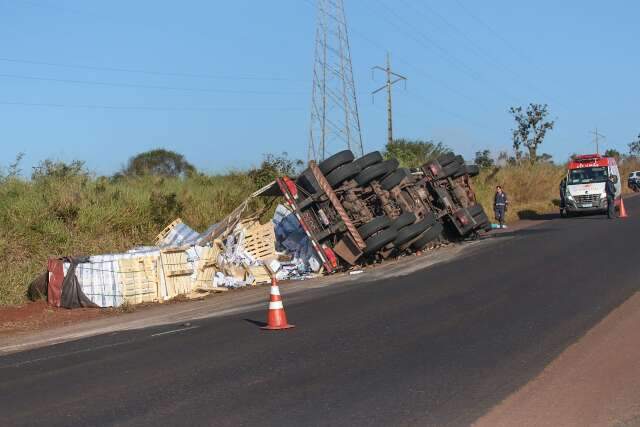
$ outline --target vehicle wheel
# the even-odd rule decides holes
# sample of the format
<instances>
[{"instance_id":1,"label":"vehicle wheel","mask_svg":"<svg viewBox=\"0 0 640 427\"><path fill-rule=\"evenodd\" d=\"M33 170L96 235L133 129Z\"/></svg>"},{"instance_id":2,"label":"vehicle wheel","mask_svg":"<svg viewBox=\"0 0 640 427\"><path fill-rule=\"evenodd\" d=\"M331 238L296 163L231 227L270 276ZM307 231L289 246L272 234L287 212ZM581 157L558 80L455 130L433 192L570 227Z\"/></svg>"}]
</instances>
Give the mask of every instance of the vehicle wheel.
<instances>
[{"instance_id":1,"label":"vehicle wheel","mask_svg":"<svg viewBox=\"0 0 640 427\"><path fill-rule=\"evenodd\" d=\"M491 224L489 219L487 215L483 212L482 214L475 217L474 218L478 224L479 225L475 228L478 229L484 229L486 232L487 226L487 224L489 229L491 228L490 226Z\"/></svg>"},{"instance_id":2,"label":"vehicle wheel","mask_svg":"<svg viewBox=\"0 0 640 427\"><path fill-rule=\"evenodd\" d=\"M360 172L355 178L356 182L361 186L365 186L375 179L379 178L388 174L392 172L397 169L398 165L398 161L395 159L390 159L374 165L368 167Z\"/></svg>"},{"instance_id":3,"label":"vehicle wheel","mask_svg":"<svg viewBox=\"0 0 640 427\"><path fill-rule=\"evenodd\" d=\"M334 190L336 188L345 181L354 177L359 173L360 173L361 169L359 165L355 163L347 163L335 169L325 177Z\"/></svg>"},{"instance_id":4,"label":"vehicle wheel","mask_svg":"<svg viewBox=\"0 0 640 427\"><path fill-rule=\"evenodd\" d=\"M365 244L366 246L363 252L366 256L374 253L393 241L397 237L398 231L392 228L388 228L372 236L365 240Z\"/></svg>"},{"instance_id":5,"label":"vehicle wheel","mask_svg":"<svg viewBox=\"0 0 640 427\"><path fill-rule=\"evenodd\" d=\"M464 156L458 155L456 156L455 157L455 158L460 165L464 165L465 163L465 161L463 157Z\"/></svg>"},{"instance_id":6,"label":"vehicle wheel","mask_svg":"<svg viewBox=\"0 0 640 427\"><path fill-rule=\"evenodd\" d=\"M296 180L296 184L310 194L315 194L321 191L321 189L317 181L313 175L310 169L307 169L303 172L302 172Z\"/></svg>"},{"instance_id":7,"label":"vehicle wheel","mask_svg":"<svg viewBox=\"0 0 640 427\"><path fill-rule=\"evenodd\" d=\"M375 151L367 154L355 160L354 163L358 163L362 170L368 167L379 163L383 161L383 157L379 151Z\"/></svg>"},{"instance_id":8,"label":"vehicle wheel","mask_svg":"<svg viewBox=\"0 0 640 427\"><path fill-rule=\"evenodd\" d=\"M434 213L430 212L428 212L420 221L420 222L424 222L431 226L436 223L437 219L436 215Z\"/></svg>"},{"instance_id":9,"label":"vehicle wheel","mask_svg":"<svg viewBox=\"0 0 640 427\"><path fill-rule=\"evenodd\" d=\"M415 238L430 228L433 222L423 220L413 224L405 227L399 231L395 240L394 241L394 246L398 247L406 243Z\"/></svg>"},{"instance_id":10,"label":"vehicle wheel","mask_svg":"<svg viewBox=\"0 0 640 427\"><path fill-rule=\"evenodd\" d=\"M456 160L456 156L451 152L440 155L437 159L438 163L443 167L455 161Z\"/></svg>"},{"instance_id":11,"label":"vehicle wheel","mask_svg":"<svg viewBox=\"0 0 640 427\"><path fill-rule=\"evenodd\" d=\"M480 169L478 165L467 165L465 166L466 170L466 173L471 177L473 177L479 175L480 171Z\"/></svg>"},{"instance_id":12,"label":"vehicle wheel","mask_svg":"<svg viewBox=\"0 0 640 427\"><path fill-rule=\"evenodd\" d=\"M335 169L345 164L353 161L354 157L353 153L349 150L345 150L337 153L324 160L318 164L319 168L324 175L328 174Z\"/></svg>"},{"instance_id":13,"label":"vehicle wheel","mask_svg":"<svg viewBox=\"0 0 640 427\"><path fill-rule=\"evenodd\" d=\"M375 233L384 229L388 228L391 224L391 220L386 216L379 216L359 227L358 226L358 231L362 238L366 239Z\"/></svg>"},{"instance_id":14,"label":"vehicle wheel","mask_svg":"<svg viewBox=\"0 0 640 427\"><path fill-rule=\"evenodd\" d=\"M380 182L382 188L388 191L400 184L402 180L410 175L409 169L404 168L400 168L402 169L398 169L389 175Z\"/></svg>"},{"instance_id":15,"label":"vehicle wheel","mask_svg":"<svg viewBox=\"0 0 640 427\"><path fill-rule=\"evenodd\" d=\"M474 217L485 213L483 208L482 205L478 204L474 204L468 208L469 213Z\"/></svg>"},{"instance_id":16,"label":"vehicle wheel","mask_svg":"<svg viewBox=\"0 0 640 427\"><path fill-rule=\"evenodd\" d=\"M417 240L412 243L411 247L415 250L419 250L425 247L429 243L435 240L440 237L443 231L443 227L441 223L436 223L430 228L421 234Z\"/></svg>"},{"instance_id":17,"label":"vehicle wheel","mask_svg":"<svg viewBox=\"0 0 640 427\"><path fill-rule=\"evenodd\" d=\"M453 179L458 178L465 175L467 173L465 165L462 165L452 176Z\"/></svg>"},{"instance_id":18,"label":"vehicle wheel","mask_svg":"<svg viewBox=\"0 0 640 427\"><path fill-rule=\"evenodd\" d=\"M442 177L445 178L456 175L461 170L465 170L461 168L465 165L461 165L457 162L453 162L442 168L444 169L443 170Z\"/></svg>"},{"instance_id":19,"label":"vehicle wheel","mask_svg":"<svg viewBox=\"0 0 640 427\"><path fill-rule=\"evenodd\" d=\"M399 230L407 226L416 222L417 216L412 212L407 212L402 214L392 221L391 227L395 229L395 230Z\"/></svg>"}]
</instances>

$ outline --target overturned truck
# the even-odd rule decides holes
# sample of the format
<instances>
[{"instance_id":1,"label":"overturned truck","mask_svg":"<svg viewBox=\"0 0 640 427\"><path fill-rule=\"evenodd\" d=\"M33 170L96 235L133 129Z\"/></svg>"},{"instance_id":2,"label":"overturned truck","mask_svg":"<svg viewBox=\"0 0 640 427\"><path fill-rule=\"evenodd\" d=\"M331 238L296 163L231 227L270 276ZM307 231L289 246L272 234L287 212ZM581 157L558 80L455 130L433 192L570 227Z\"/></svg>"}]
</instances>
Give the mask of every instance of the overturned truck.
<instances>
[{"instance_id":1,"label":"overturned truck","mask_svg":"<svg viewBox=\"0 0 640 427\"><path fill-rule=\"evenodd\" d=\"M320 258L327 272L357 264L379 260L406 252L419 250L439 240L458 240L476 236L481 231L489 231L491 224L481 205L477 203L469 178L479 173L477 165L466 165L462 156L448 153L415 169L400 168L397 159L384 160L382 155L376 151L356 159L351 151L344 150L317 164L313 162L295 179L285 177L277 180L273 188L284 196L290 208L296 215Z\"/></svg>"}]
</instances>

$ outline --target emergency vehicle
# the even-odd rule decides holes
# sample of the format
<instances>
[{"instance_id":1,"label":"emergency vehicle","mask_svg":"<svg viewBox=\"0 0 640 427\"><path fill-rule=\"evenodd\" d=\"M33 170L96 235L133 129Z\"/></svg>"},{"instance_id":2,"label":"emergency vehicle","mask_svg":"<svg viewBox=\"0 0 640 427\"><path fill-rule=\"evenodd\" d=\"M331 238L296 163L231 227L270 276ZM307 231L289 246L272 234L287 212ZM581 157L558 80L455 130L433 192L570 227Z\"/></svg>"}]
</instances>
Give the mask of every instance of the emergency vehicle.
<instances>
[{"instance_id":1,"label":"emergency vehicle","mask_svg":"<svg viewBox=\"0 0 640 427\"><path fill-rule=\"evenodd\" d=\"M567 214L579 212L606 212L608 207L605 185L609 177L613 177L615 189L615 199L619 200L622 190L619 171L615 158L611 157L604 157L598 154L578 155L569 163L566 179L564 211L560 214Z\"/></svg>"}]
</instances>

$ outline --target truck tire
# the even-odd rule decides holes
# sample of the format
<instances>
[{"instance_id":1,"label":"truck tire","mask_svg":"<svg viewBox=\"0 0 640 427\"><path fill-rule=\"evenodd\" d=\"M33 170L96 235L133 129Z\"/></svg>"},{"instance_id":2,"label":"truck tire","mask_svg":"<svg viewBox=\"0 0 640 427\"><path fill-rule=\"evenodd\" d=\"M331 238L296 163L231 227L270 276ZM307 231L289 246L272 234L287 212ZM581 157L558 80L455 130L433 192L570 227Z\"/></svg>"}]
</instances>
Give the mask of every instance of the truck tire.
<instances>
[{"instance_id":1,"label":"truck tire","mask_svg":"<svg viewBox=\"0 0 640 427\"><path fill-rule=\"evenodd\" d=\"M456 156L451 152L440 155L437 159L438 163L443 167L455 161L456 160Z\"/></svg>"},{"instance_id":2,"label":"truck tire","mask_svg":"<svg viewBox=\"0 0 640 427\"><path fill-rule=\"evenodd\" d=\"M361 226L357 229L362 238L365 239L369 238L372 235L382 230L387 228L391 225L391 221L388 217L383 215L375 218Z\"/></svg>"},{"instance_id":3,"label":"truck tire","mask_svg":"<svg viewBox=\"0 0 640 427\"><path fill-rule=\"evenodd\" d=\"M440 237L443 231L443 227L441 223L436 223L431 227L420 235L418 239L413 242L411 246L414 250L419 250L425 247L426 245Z\"/></svg>"},{"instance_id":4,"label":"truck tire","mask_svg":"<svg viewBox=\"0 0 640 427\"><path fill-rule=\"evenodd\" d=\"M355 160L354 163L357 163L361 168L363 170L368 167L379 163L383 161L383 157L379 151L375 151L367 154Z\"/></svg>"},{"instance_id":5,"label":"truck tire","mask_svg":"<svg viewBox=\"0 0 640 427\"><path fill-rule=\"evenodd\" d=\"M312 195L317 193L321 191L321 189L310 169L305 169L296 180L296 184L308 193Z\"/></svg>"},{"instance_id":6,"label":"truck tire","mask_svg":"<svg viewBox=\"0 0 640 427\"><path fill-rule=\"evenodd\" d=\"M356 182L363 187L367 185L375 179L379 178L388 174L392 172L397 169L398 165L398 161L395 159L390 159L374 165L368 167L361 171L355 178Z\"/></svg>"},{"instance_id":7,"label":"truck tire","mask_svg":"<svg viewBox=\"0 0 640 427\"><path fill-rule=\"evenodd\" d=\"M398 233L395 229L391 228L387 228L372 236L365 240L365 244L366 246L363 252L366 256L374 253L393 241L396 237Z\"/></svg>"},{"instance_id":8,"label":"truck tire","mask_svg":"<svg viewBox=\"0 0 640 427\"><path fill-rule=\"evenodd\" d=\"M354 154L349 150L345 150L339 152L320 162L318 165L318 167L325 176L338 167L351 162L354 160Z\"/></svg>"},{"instance_id":9,"label":"truck tire","mask_svg":"<svg viewBox=\"0 0 640 427\"><path fill-rule=\"evenodd\" d=\"M446 178L455 175L462 170L463 170L464 165L461 165L457 162L453 162L442 168L443 169L442 178Z\"/></svg>"},{"instance_id":10,"label":"truck tire","mask_svg":"<svg viewBox=\"0 0 640 427\"><path fill-rule=\"evenodd\" d=\"M332 188L336 188L340 186L343 182L356 176L361 170L360 166L355 163L348 163L338 167L328 174L326 178Z\"/></svg>"},{"instance_id":11,"label":"truck tire","mask_svg":"<svg viewBox=\"0 0 640 427\"><path fill-rule=\"evenodd\" d=\"M388 191L395 187L401 183L403 179L410 176L409 170L405 168L401 168L396 170L381 181L380 184L383 189Z\"/></svg>"},{"instance_id":12,"label":"truck tire","mask_svg":"<svg viewBox=\"0 0 640 427\"><path fill-rule=\"evenodd\" d=\"M469 213L475 218L475 217L480 215L485 214L483 207L479 204L474 204L468 208Z\"/></svg>"},{"instance_id":13,"label":"truck tire","mask_svg":"<svg viewBox=\"0 0 640 427\"><path fill-rule=\"evenodd\" d=\"M397 230L399 230L411 224L415 223L417 219L416 215L412 212L405 212L392 221L391 227Z\"/></svg>"},{"instance_id":14,"label":"truck tire","mask_svg":"<svg viewBox=\"0 0 640 427\"><path fill-rule=\"evenodd\" d=\"M480 174L480 169L478 165L466 165L465 168L466 168L466 172L470 177L474 177Z\"/></svg>"},{"instance_id":15,"label":"truck tire","mask_svg":"<svg viewBox=\"0 0 640 427\"><path fill-rule=\"evenodd\" d=\"M428 220L423 220L413 224L405 227L398 231L397 237L394 240L394 246L398 247L404 244L417 237L430 228L433 223Z\"/></svg>"}]
</instances>

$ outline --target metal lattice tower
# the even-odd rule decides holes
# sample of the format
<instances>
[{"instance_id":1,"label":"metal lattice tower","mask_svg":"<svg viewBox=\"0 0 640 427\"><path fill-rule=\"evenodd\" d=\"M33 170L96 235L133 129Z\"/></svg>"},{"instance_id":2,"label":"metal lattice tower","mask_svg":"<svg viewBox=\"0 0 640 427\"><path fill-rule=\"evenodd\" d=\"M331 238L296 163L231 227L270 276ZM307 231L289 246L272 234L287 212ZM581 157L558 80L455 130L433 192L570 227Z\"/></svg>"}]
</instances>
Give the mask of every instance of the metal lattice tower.
<instances>
[{"instance_id":1,"label":"metal lattice tower","mask_svg":"<svg viewBox=\"0 0 640 427\"><path fill-rule=\"evenodd\" d=\"M317 0L318 14L315 49L311 111L310 136L308 154L309 160L321 160L338 151L345 149L351 149L357 157L363 155L363 147L351 58L343 0Z\"/></svg>"}]
</instances>

